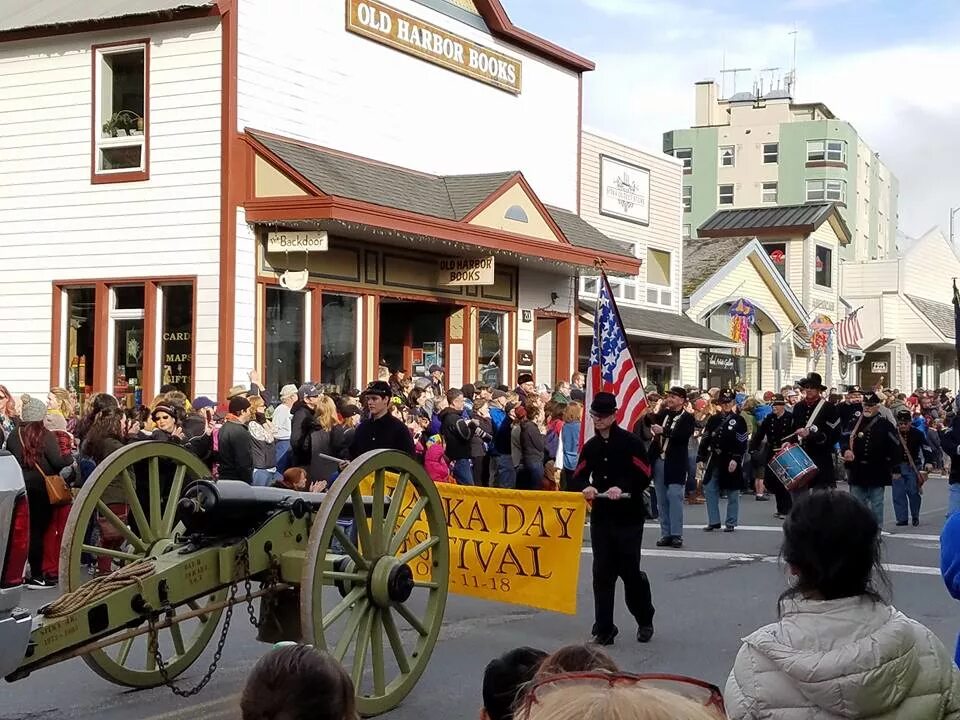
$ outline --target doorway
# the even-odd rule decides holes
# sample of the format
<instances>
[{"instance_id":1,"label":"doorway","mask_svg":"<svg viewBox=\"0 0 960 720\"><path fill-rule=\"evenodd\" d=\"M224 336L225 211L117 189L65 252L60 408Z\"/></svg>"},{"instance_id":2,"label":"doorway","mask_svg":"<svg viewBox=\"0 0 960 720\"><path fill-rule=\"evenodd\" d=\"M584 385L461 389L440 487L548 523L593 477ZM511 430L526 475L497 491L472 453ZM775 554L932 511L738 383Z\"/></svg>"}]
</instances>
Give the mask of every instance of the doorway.
<instances>
[{"instance_id":1,"label":"doorway","mask_svg":"<svg viewBox=\"0 0 960 720\"><path fill-rule=\"evenodd\" d=\"M379 333L380 361L392 371L401 368L414 377L428 377L430 366L436 364L445 369L446 322L456 306L428 302L399 300L390 298L380 298Z\"/></svg>"},{"instance_id":2,"label":"doorway","mask_svg":"<svg viewBox=\"0 0 960 720\"><path fill-rule=\"evenodd\" d=\"M537 318L535 325L535 380L538 385L547 384L552 390L556 385L556 358L557 336L557 320L553 318Z\"/></svg>"}]
</instances>

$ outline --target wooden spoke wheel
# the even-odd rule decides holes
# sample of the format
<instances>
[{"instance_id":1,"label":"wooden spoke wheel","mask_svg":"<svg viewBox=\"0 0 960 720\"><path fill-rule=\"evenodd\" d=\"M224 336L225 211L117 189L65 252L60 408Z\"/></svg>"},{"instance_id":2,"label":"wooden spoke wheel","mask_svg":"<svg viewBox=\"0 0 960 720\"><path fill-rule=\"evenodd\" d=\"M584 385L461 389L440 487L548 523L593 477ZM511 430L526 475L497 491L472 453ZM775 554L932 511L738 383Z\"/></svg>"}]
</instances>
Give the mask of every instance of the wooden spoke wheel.
<instances>
[{"instance_id":1,"label":"wooden spoke wheel","mask_svg":"<svg viewBox=\"0 0 960 720\"><path fill-rule=\"evenodd\" d=\"M448 590L449 550L446 521L438 491L421 466L404 453L382 450L369 452L356 459L337 479L322 503L312 529L301 581L301 624L305 642L330 651L341 662L353 679L360 714L369 717L394 709L414 687L424 671L440 633ZM352 503L356 519L351 523L337 522L345 506ZM371 511L364 510L364 496L372 497Z\"/></svg>"},{"instance_id":2,"label":"wooden spoke wheel","mask_svg":"<svg viewBox=\"0 0 960 720\"><path fill-rule=\"evenodd\" d=\"M60 557L59 578L61 593L73 592L90 578L83 556L103 562L108 557L112 569L145 558L158 556L173 549L182 526L176 525L176 507L185 486L192 480L209 476L209 470L198 458L185 449L170 443L147 441L131 444L115 451L100 464L84 484L74 501L65 527ZM153 687L163 684L164 680L155 660L154 646L160 651L170 680L186 670L201 654L215 633L223 608L85 655L83 659L97 674L114 683L137 688ZM192 600L179 609L181 613L225 600L227 590Z\"/></svg>"}]
</instances>

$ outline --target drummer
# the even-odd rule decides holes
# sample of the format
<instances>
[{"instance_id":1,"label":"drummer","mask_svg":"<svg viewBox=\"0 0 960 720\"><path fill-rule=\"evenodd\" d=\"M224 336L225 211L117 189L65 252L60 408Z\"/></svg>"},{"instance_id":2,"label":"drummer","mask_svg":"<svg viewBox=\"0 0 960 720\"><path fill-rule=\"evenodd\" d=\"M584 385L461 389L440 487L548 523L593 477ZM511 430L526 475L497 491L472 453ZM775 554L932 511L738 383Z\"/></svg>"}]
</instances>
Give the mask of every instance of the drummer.
<instances>
[{"instance_id":1,"label":"drummer","mask_svg":"<svg viewBox=\"0 0 960 720\"><path fill-rule=\"evenodd\" d=\"M772 456L793 434L793 419L791 414L786 411L786 401L783 395L777 393L772 400L773 412L766 417L752 437L750 445L751 454L762 452L760 468L764 471L763 480L767 491L774 493L776 500L776 518L784 519L792 506L792 497L784 485L766 467Z\"/></svg>"},{"instance_id":2,"label":"drummer","mask_svg":"<svg viewBox=\"0 0 960 720\"><path fill-rule=\"evenodd\" d=\"M800 444L817 468L817 472L811 481L808 489L822 489L836 487L836 480L834 470L834 448L839 439L841 422L836 406L826 401L823 394L827 389L818 373L812 372L797 383L803 392L803 399L795 406L792 414L793 420L793 431ZM790 491L796 496L805 492L808 488Z\"/></svg>"}]
</instances>

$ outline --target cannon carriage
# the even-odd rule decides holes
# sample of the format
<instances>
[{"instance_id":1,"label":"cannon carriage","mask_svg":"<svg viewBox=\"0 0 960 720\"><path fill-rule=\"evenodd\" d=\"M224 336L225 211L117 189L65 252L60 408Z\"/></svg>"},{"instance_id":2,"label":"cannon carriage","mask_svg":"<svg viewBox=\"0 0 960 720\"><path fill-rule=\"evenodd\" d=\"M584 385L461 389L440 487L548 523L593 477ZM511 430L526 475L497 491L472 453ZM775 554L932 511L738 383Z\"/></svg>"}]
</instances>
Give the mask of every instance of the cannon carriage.
<instances>
[{"instance_id":1,"label":"cannon carriage","mask_svg":"<svg viewBox=\"0 0 960 720\"><path fill-rule=\"evenodd\" d=\"M405 454L373 450L350 463L327 493L317 494L253 487L239 481L213 481L206 466L183 448L167 443L139 442L116 451L99 466L76 496L64 534L59 573L62 595L35 619L25 658L7 680L16 680L47 666L79 656L100 676L117 684L138 689L166 685L182 696L200 692L215 671L236 609L258 628L258 640L304 642L329 650L353 677L360 712L367 717L396 708L421 677L439 636L447 595L449 567L447 528L439 494L421 466ZM212 663L190 687L181 687L178 680L216 639ZM114 572L92 579L86 566L94 558L110 558Z\"/></svg>"}]
</instances>

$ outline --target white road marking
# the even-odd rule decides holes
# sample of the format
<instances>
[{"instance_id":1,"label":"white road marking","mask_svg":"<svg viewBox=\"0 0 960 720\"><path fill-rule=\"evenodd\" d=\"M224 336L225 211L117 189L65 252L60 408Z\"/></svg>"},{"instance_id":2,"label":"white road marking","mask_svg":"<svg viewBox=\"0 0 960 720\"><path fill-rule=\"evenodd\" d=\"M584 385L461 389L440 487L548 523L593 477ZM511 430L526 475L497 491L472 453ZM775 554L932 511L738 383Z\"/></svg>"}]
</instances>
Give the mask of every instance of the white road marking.
<instances>
[{"instance_id":1,"label":"white road marking","mask_svg":"<svg viewBox=\"0 0 960 720\"><path fill-rule=\"evenodd\" d=\"M753 562L778 563L780 559L776 556L748 553L711 551L700 551L653 549L643 548L642 557L685 559L698 559L748 563ZM887 572L924 575L940 575L940 567L918 566L886 563L882 566ZM585 546L582 550L582 554L592 554L592 548Z\"/></svg>"},{"instance_id":2,"label":"white road marking","mask_svg":"<svg viewBox=\"0 0 960 720\"><path fill-rule=\"evenodd\" d=\"M891 532L883 530L881 535L885 538L895 538L933 542L939 542L939 535L933 535L915 534L909 533ZM737 531L782 532L782 526L769 526L737 525ZM697 530L702 528L702 525L683 525L684 530Z\"/></svg>"}]
</instances>

